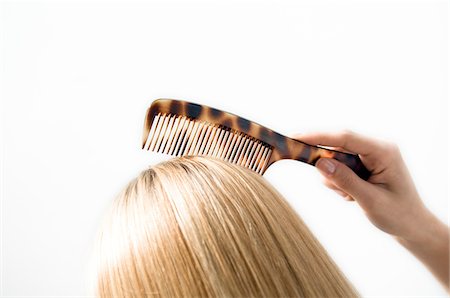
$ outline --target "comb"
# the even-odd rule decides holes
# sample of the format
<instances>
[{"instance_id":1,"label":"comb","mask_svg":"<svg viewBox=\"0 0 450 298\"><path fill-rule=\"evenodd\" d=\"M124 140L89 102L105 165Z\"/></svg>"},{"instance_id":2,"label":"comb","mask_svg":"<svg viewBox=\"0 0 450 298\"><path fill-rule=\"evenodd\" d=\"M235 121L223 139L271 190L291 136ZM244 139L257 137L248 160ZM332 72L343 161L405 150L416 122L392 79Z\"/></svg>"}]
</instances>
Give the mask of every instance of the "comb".
<instances>
[{"instance_id":1,"label":"comb","mask_svg":"<svg viewBox=\"0 0 450 298\"><path fill-rule=\"evenodd\" d=\"M171 99L156 99L147 110L144 125L142 144L142 149L163 153L175 156L196 155L203 155L216 157L229 162L243 166L261 175L275 162L284 159L294 159L314 166L317 160L322 157L334 158L347 165L362 179L367 180L370 173L361 161L358 155L347 153L312 145L284 136L261 125L238 116L221 110L187 101Z\"/></svg>"}]
</instances>

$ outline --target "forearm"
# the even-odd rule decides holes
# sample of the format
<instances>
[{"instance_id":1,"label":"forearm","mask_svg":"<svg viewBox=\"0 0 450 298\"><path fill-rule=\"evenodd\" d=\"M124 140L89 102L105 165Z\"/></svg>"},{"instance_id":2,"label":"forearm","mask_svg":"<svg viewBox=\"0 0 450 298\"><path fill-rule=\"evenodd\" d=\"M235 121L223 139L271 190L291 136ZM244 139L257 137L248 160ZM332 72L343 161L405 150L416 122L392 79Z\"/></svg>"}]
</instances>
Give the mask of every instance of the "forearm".
<instances>
[{"instance_id":1,"label":"forearm","mask_svg":"<svg viewBox=\"0 0 450 298\"><path fill-rule=\"evenodd\" d=\"M407 239L396 237L397 241L406 248L422 262L442 284L445 287L446 291L450 293L449 277L449 240L450 236L449 232L449 228L430 212L427 212L424 216L423 220L418 221L417 234L417 238Z\"/></svg>"}]
</instances>

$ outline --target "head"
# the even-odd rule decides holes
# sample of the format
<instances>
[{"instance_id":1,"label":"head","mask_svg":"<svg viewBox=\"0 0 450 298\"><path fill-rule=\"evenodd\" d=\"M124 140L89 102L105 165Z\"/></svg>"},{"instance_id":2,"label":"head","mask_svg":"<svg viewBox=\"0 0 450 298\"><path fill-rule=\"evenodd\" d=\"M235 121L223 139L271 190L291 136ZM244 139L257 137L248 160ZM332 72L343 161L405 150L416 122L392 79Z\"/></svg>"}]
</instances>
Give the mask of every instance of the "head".
<instances>
[{"instance_id":1,"label":"head","mask_svg":"<svg viewBox=\"0 0 450 298\"><path fill-rule=\"evenodd\" d=\"M114 201L105 219L99 235L97 257L97 272L95 283L97 295L103 297L150 296L248 296L347 297L357 296L357 293L290 205L263 177L246 168L211 157L187 156L163 162L144 171L127 185Z\"/></svg>"}]
</instances>

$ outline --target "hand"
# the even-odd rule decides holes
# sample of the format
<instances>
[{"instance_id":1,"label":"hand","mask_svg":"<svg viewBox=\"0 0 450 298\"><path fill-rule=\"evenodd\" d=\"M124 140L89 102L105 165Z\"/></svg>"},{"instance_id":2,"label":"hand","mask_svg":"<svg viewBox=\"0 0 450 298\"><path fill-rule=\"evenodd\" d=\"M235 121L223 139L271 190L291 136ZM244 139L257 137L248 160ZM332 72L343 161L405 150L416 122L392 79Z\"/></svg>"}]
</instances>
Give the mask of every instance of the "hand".
<instances>
[{"instance_id":1,"label":"hand","mask_svg":"<svg viewBox=\"0 0 450 298\"><path fill-rule=\"evenodd\" d=\"M350 131L344 131L339 133L312 133L292 136L294 138L312 145L321 145L331 147L337 150L359 154L361 160L372 174L367 181L362 180L352 170L342 163L334 159L328 158L322 158L317 161L316 166L325 177L324 184L334 190L348 200L356 200L373 224L382 230L392 235L407 238L415 237L417 232L414 222L426 213L426 209L421 200L403 160L397 145L385 141L369 138Z\"/></svg>"},{"instance_id":2,"label":"hand","mask_svg":"<svg viewBox=\"0 0 450 298\"><path fill-rule=\"evenodd\" d=\"M344 164L335 159L329 158L321 158L316 162L316 166L325 178L324 182L326 186L334 190L348 200L357 202L374 225L385 232L394 236L404 246L419 258L448 289L448 242L449 232L448 227L437 219L424 205L416 189L413 181L401 155L399 148L396 144L385 141L367 137L351 131L346 130L338 133L325 133L321 132L291 135L293 138L312 145L320 145L330 147L334 149L359 155L362 162L372 174L367 181L363 180Z\"/></svg>"}]
</instances>

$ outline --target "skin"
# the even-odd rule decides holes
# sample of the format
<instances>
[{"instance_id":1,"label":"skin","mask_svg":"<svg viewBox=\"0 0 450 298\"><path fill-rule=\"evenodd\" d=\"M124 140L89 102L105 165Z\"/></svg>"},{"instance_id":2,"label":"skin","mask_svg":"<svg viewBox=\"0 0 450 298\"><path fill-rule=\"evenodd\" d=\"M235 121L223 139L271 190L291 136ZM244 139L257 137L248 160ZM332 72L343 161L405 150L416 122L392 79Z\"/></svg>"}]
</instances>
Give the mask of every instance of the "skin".
<instances>
[{"instance_id":1,"label":"skin","mask_svg":"<svg viewBox=\"0 0 450 298\"><path fill-rule=\"evenodd\" d=\"M420 197L408 170L402 158L399 148L396 144L381 140L368 137L349 130L345 130L337 133L319 132L292 135L291 137L312 145L320 145L346 152L359 154L361 160L372 173L371 177L366 181L362 180L349 168L335 159L321 158L316 162L316 167L323 176L325 185L340 194L345 200L357 202L371 222L379 229L390 234L425 265L450 294L449 281L449 228L427 209Z\"/></svg>"}]
</instances>

